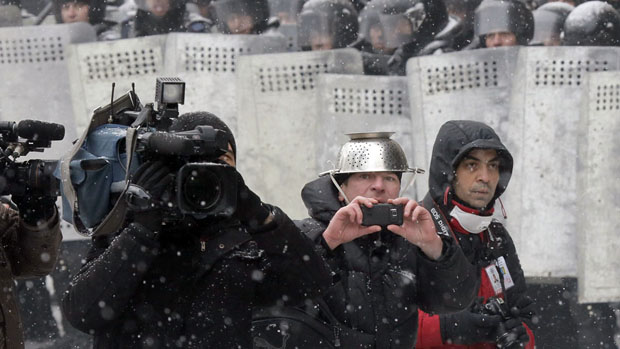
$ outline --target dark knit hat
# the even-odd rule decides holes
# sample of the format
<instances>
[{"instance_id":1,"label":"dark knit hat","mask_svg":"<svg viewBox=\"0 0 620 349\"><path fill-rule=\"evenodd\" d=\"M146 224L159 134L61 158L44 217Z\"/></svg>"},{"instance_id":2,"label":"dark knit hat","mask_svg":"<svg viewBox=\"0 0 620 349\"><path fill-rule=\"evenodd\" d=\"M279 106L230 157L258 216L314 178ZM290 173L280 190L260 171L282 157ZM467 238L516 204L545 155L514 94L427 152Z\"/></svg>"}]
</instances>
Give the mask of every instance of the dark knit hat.
<instances>
[{"instance_id":1,"label":"dark knit hat","mask_svg":"<svg viewBox=\"0 0 620 349\"><path fill-rule=\"evenodd\" d=\"M169 129L171 131L188 131L193 130L198 126L211 126L224 132L228 136L228 141L232 147L232 151L236 159L236 144L234 136L230 129L220 118L213 114L205 111L185 113L181 115L176 119L174 119L172 124Z\"/></svg>"}]
</instances>

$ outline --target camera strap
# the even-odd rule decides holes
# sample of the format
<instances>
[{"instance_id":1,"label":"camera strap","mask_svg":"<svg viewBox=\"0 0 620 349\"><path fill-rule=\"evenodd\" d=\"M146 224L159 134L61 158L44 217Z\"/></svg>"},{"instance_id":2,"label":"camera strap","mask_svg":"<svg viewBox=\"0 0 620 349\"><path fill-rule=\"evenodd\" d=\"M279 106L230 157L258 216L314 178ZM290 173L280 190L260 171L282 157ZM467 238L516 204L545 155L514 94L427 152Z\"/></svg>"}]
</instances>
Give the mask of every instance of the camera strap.
<instances>
[{"instance_id":1,"label":"camera strap","mask_svg":"<svg viewBox=\"0 0 620 349\"><path fill-rule=\"evenodd\" d=\"M432 198L428 192L422 201L422 206L429 210L430 213L436 228L436 230L439 235L450 236L452 237L454 241L458 244L458 240L450 227L448 219L445 217L441 208Z\"/></svg>"}]
</instances>

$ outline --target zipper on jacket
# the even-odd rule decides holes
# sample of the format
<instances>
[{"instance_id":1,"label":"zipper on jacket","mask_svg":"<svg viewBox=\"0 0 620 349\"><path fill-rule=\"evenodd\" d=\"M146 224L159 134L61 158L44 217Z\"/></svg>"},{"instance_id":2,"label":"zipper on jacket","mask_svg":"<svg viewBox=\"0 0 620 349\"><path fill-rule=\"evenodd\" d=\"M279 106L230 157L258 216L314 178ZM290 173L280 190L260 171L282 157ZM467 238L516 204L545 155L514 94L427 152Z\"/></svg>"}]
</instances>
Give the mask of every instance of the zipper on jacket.
<instances>
[{"instance_id":1,"label":"zipper on jacket","mask_svg":"<svg viewBox=\"0 0 620 349\"><path fill-rule=\"evenodd\" d=\"M333 326L334 338L334 346L336 347L340 347L340 345L341 345L339 336L340 332L340 328L337 326Z\"/></svg>"},{"instance_id":2,"label":"zipper on jacket","mask_svg":"<svg viewBox=\"0 0 620 349\"><path fill-rule=\"evenodd\" d=\"M201 251L201 252L205 252L206 250L206 239L201 238L200 242L201 248L200 247Z\"/></svg>"}]
</instances>

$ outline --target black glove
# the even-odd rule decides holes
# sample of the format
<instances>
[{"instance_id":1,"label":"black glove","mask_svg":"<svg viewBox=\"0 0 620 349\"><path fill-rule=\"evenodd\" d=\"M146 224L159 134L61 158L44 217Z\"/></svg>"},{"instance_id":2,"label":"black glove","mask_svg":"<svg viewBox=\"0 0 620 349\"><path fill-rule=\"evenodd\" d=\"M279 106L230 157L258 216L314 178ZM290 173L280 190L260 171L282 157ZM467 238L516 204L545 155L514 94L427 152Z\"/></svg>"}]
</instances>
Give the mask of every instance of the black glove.
<instances>
[{"instance_id":1,"label":"black glove","mask_svg":"<svg viewBox=\"0 0 620 349\"><path fill-rule=\"evenodd\" d=\"M54 197L43 195L38 191L27 188L24 196L13 195L12 200L18 207L20 216L24 222L30 225L38 225L51 219L54 215L57 209L55 203L58 197Z\"/></svg>"},{"instance_id":2,"label":"black glove","mask_svg":"<svg viewBox=\"0 0 620 349\"><path fill-rule=\"evenodd\" d=\"M237 188L238 192L237 197L237 206L236 215L239 220L253 229L261 226L270 214L270 211L268 207L262 203L260 197L250 190L246 185L240 173L236 171L237 177Z\"/></svg>"},{"instance_id":3,"label":"black glove","mask_svg":"<svg viewBox=\"0 0 620 349\"><path fill-rule=\"evenodd\" d=\"M478 343L489 342L493 343L496 339L497 329L501 321L501 315L488 315L476 313L469 310L465 310L460 312L451 314L440 315L440 327L442 339L444 343L467 345Z\"/></svg>"},{"instance_id":4,"label":"black glove","mask_svg":"<svg viewBox=\"0 0 620 349\"><path fill-rule=\"evenodd\" d=\"M505 349L522 348L529 341L529 337L525 328L520 318L512 318L502 322L498 327L497 338L496 340L497 348L507 348Z\"/></svg>"},{"instance_id":5,"label":"black glove","mask_svg":"<svg viewBox=\"0 0 620 349\"><path fill-rule=\"evenodd\" d=\"M133 214L133 222L141 224L147 228L154 231L160 231L163 215L160 209L163 205L167 205L170 199L168 196L170 194L169 187L175 177L162 161L150 161L141 165L132 176L132 183L128 190L126 199L127 199L129 208Z\"/></svg>"},{"instance_id":6,"label":"black glove","mask_svg":"<svg viewBox=\"0 0 620 349\"><path fill-rule=\"evenodd\" d=\"M525 319L532 320L536 315L536 308L533 300L529 296L523 295L515 301L513 306L509 309L512 316L519 317Z\"/></svg>"}]
</instances>

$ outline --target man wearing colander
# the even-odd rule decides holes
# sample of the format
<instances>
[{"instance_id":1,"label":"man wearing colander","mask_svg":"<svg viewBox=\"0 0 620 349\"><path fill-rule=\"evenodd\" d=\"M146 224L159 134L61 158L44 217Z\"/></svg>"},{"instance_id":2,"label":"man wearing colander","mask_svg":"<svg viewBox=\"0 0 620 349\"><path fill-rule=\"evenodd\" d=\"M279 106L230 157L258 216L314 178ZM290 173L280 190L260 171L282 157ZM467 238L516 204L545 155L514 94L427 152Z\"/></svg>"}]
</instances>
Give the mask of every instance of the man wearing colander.
<instances>
[{"instance_id":1,"label":"man wearing colander","mask_svg":"<svg viewBox=\"0 0 620 349\"><path fill-rule=\"evenodd\" d=\"M478 279L464 255L449 236L437 234L434 224L429 212L413 200L400 196L402 173L423 171L409 167L404 153L398 143L390 139L391 133L376 133L353 134L350 141L342 146L339 157L339 168L326 173L303 188L302 197L311 217L297 223L302 230L313 240L336 275L334 284L326 295L296 312L286 309L273 309L255 316L255 345L282 347L283 343L292 347L395 348L413 348L416 342L418 307L428 312L454 312L466 307L472 302ZM403 224L369 225L363 222L365 210L382 204L403 205Z\"/></svg>"}]
</instances>

